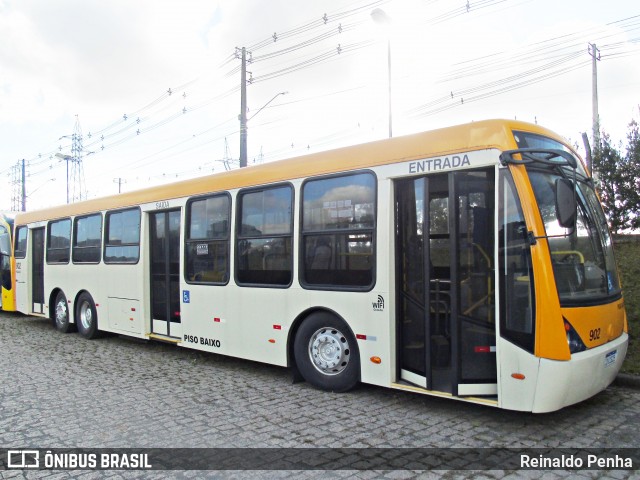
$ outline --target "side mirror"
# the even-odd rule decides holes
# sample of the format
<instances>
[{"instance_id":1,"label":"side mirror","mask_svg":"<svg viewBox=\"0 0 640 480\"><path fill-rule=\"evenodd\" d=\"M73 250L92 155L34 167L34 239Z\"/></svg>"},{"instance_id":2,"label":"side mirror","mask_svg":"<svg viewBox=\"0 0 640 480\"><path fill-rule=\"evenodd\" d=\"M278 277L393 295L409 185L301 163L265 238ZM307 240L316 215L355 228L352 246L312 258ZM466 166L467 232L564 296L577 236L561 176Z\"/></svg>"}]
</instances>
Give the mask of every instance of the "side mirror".
<instances>
[{"instance_id":1,"label":"side mirror","mask_svg":"<svg viewBox=\"0 0 640 480\"><path fill-rule=\"evenodd\" d=\"M562 178L556 179L555 188L555 193L556 213L558 221L561 227L570 229L575 228L577 215L577 208L574 183L568 179Z\"/></svg>"}]
</instances>

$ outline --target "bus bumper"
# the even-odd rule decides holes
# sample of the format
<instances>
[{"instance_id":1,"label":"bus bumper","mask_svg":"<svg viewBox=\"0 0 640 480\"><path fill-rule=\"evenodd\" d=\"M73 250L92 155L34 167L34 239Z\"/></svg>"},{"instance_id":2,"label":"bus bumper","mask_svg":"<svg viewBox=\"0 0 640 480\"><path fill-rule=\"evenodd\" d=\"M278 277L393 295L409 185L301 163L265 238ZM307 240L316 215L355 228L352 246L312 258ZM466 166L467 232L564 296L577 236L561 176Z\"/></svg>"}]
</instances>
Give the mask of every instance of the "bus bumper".
<instances>
[{"instance_id":1,"label":"bus bumper","mask_svg":"<svg viewBox=\"0 0 640 480\"><path fill-rule=\"evenodd\" d=\"M573 354L570 361L557 361L546 359L540 359L539 371L533 408L533 412L538 413L554 411L590 398L612 383L619 371L626 355L629 338L627 333L623 333L620 337L604 345L579 353Z\"/></svg>"}]
</instances>

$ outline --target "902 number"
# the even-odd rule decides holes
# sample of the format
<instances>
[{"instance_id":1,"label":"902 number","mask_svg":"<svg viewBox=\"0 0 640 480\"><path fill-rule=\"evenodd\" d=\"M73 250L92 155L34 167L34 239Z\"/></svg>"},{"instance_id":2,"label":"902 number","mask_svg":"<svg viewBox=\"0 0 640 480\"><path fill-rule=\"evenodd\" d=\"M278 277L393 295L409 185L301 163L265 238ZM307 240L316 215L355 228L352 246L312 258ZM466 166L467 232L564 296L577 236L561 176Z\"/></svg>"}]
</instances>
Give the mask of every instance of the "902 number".
<instances>
[{"instance_id":1,"label":"902 number","mask_svg":"<svg viewBox=\"0 0 640 480\"><path fill-rule=\"evenodd\" d=\"M598 328L590 330L589 335L590 341L598 340L600 338L601 330L600 328Z\"/></svg>"}]
</instances>

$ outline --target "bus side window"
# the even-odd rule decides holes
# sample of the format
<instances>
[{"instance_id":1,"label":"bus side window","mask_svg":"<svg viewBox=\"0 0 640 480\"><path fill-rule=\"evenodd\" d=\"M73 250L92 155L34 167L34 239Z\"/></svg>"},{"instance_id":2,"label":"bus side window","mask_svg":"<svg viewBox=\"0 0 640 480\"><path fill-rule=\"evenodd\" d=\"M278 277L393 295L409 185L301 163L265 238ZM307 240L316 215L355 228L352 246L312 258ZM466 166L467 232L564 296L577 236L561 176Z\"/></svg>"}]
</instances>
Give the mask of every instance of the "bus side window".
<instances>
[{"instance_id":1,"label":"bus side window","mask_svg":"<svg viewBox=\"0 0 640 480\"><path fill-rule=\"evenodd\" d=\"M302 201L303 205L301 241L302 241L301 283L308 288L346 288L368 289L374 285L374 256L376 184L375 176L370 172L311 179L304 183L302 191Z\"/></svg>"},{"instance_id":2,"label":"bus side window","mask_svg":"<svg viewBox=\"0 0 640 480\"><path fill-rule=\"evenodd\" d=\"M26 257L27 243L27 237L28 229L25 225L17 228L16 233L15 245L14 254L15 258L21 258L21 259Z\"/></svg>"},{"instance_id":3,"label":"bus side window","mask_svg":"<svg viewBox=\"0 0 640 480\"><path fill-rule=\"evenodd\" d=\"M105 263L137 263L139 259L140 247L140 208L134 208L132 209L107 212L105 219L105 236L104 259Z\"/></svg>"},{"instance_id":4,"label":"bus side window","mask_svg":"<svg viewBox=\"0 0 640 480\"><path fill-rule=\"evenodd\" d=\"M72 259L74 263L99 263L101 258L102 222L102 214L94 214L83 217L78 217L74 219L74 226L73 244Z\"/></svg>"},{"instance_id":5,"label":"bus side window","mask_svg":"<svg viewBox=\"0 0 640 480\"><path fill-rule=\"evenodd\" d=\"M229 281L229 253L230 247L229 226L231 202L229 194L221 194L207 197L191 199L187 205L187 221L185 251L185 278L188 283L225 284Z\"/></svg>"},{"instance_id":6,"label":"bus side window","mask_svg":"<svg viewBox=\"0 0 640 480\"><path fill-rule=\"evenodd\" d=\"M292 248L293 218L293 188L289 185L241 191L238 196L238 210L236 256L236 279L238 284L276 286L287 286L291 284L293 259Z\"/></svg>"},{"instance_id":7,"label":"bus side window","mask_svg":"<svg viewBox=\"0 0 640 480\"><path fill-rule=\"evenodd\" d=\"M47 244L46 257L47 263L56 264L60 264L69 263L70 257L71 233L71 219L65 219L49 222L47 233Z\"/></svg>"}]
</instances>

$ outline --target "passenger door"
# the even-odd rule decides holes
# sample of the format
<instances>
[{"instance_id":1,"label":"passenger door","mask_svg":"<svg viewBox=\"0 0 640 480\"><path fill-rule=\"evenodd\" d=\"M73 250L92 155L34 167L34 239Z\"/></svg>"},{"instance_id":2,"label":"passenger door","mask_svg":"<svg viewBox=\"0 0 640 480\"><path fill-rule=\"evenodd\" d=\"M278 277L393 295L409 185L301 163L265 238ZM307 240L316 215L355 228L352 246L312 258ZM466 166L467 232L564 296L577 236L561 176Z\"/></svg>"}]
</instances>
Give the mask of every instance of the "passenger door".
<instances>
[{"instance_id":1,"label":"passenger door","mask_svg":"<svg viewBox=\"0 0 640 480\"><path fill-rule=\"evenodd\" d=\"M31 272L32 283L31 281L32 288L31 294L32 296L32 312L42 314L44 313L45 296L44 291L44 270L45 248L45 227L40 228L31 229L32 235L32 252L31 263L32 267Z\"/></svg>"},{"instance_id":2,"label":"passenger door","mask_svg":"<svg viewBox=\"0 0 640 480\"><path fill-rule=\"evenodd\" d=\"M449 393L456 396L475 395L497 395L495 339L494 212L495 183L493 168L439 174L396 181L395 187L396 203L397 326L399 365L399 378L426 389Z\"/></svg>"},{"instance_id":3,"label":"passenger door","mask_svg":"<svg viewBox=\"0 0 640 480\"><path fill-rule=\"evenodd\" d=\"M180 223L181 211L177 210L150 213L150 262L152 333L170 337L180 337L182 333L181 324L180 301L181 300L179 287L180 277Z\"/></svg>"}]
</instances>

